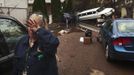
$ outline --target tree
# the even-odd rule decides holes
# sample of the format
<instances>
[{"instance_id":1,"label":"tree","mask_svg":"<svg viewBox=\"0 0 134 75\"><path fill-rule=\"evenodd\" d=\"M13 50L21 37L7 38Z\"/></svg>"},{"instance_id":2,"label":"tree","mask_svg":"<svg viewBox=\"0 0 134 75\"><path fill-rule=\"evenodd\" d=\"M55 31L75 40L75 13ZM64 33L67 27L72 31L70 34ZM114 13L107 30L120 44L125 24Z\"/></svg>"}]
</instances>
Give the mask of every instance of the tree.
<instances>
[{"instance_id":1,"label":"tree","mask_svg":"<svg viewBox=\"0 0 134 75\"><path fill-rule=\"evenodd\" d=\"M47 30L48 28L48 22L47 24L48 16L46 6L45 0L34 0L33 7L32 11L35 12L41 12L43 14L44 18L44 22L45 26L44 26Z\"/></svg>"},{"instance_id":2,"label":"tree","mask_svg":"<svg viewBox=\"0 0 134 75\"><path fill-rule=\"evenodd\" d=\"M63 11L66 12L72 12L73 10L73 5L72 7L73 3L72 0L66 0L64 3L63 7Z\"/></svg>"},{"instance_id":3,"label":"tree","mask_svg":"<svg viewBox=\"0 0 134 75\"><path fill-rule=\"evenodd\" d=\"M44 16L48 18L46 6L45 0L34 0L33 7L32 11L35 12L41 12L43 15Z\"/></svg>"},{"instance_id":4,"label":"tree","mask_svg":"<svg viewBox=\"0 0 134 75\"><path fill-rule=\"evenodd\" d=\"M76 11L81 11L94 8L97 7L101 6L100 5L100 2L99 4L100 1L98 3L98 0L73 0L73 9Z\"/></svg>"},{"instance_id":5,"label":"tree","mask_svg":"<svg viewBox=\"0 0 134 75\"><path fill-rule=\"evenodd\" d=\"M127 17L132 18L133 18L133 0L126 0L126 7L127 13Z\"/></svg>"},{"instance_id":6,"label":"tree","mask_svg":"<svg viewBox=\"0 0 134 75\"><path fill-rule=\"evenodd\" d=\"M61 18L62 13L61 12L61 4L60 0L51 0L51 6L52 12L53 22L59 22Z\"/></svg>"}]
</instances>

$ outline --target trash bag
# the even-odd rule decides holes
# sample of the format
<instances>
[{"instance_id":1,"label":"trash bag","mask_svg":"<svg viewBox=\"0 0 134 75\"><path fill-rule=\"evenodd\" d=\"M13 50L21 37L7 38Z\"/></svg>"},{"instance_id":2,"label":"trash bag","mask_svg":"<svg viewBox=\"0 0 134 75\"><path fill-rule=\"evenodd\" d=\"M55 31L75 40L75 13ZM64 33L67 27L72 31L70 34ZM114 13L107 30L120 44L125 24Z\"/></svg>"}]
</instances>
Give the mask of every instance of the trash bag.
<instances>
[{"instance_id":1,"label":"trash bag","mask_svg":"<svg viewBox=\"0 0 134 75\"><path fill-rule=\"evenodd\" d=\"M92 37L92 31L90 30L86 30L85 33L85 37Z\"/></svg>"}]
</instances>

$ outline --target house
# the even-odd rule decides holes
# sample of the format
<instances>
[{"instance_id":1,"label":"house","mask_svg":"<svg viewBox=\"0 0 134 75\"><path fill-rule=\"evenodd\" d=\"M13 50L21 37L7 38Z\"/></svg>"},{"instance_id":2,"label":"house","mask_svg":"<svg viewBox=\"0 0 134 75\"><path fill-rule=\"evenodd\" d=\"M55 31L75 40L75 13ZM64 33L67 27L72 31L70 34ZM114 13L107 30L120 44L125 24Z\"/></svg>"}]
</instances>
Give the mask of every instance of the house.
<instances>
[{"instance_id":1,"label":"house","mask_svg":"<svg viewBox=\"0 0 134 75\"><path fill-rule=\"evenodd\" d=\"M4 14L12 16L18 19L21 23L25 23L27 18L27 12L28 4L27 0L0 0L0 14ZM21 15L20 16L20 14L21 14Z\"/></svg>"}]
</instances>

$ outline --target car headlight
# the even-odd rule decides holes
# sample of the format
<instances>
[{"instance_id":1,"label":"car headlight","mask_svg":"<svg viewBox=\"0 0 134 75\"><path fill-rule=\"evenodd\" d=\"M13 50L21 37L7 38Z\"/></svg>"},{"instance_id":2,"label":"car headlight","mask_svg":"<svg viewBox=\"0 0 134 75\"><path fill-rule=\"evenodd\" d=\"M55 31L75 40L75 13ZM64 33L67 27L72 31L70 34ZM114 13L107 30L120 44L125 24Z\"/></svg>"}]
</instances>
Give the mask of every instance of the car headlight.
<instances>
[{"instance_id":1,"label":"car headlight","mask_svg":"<svg viewBox=\"0 0 134 75\"><path fill-rule=\"evenodd\" d=\"M112 12L115 12L115 9L112 9Z\"/></svg>"}]
</instances>

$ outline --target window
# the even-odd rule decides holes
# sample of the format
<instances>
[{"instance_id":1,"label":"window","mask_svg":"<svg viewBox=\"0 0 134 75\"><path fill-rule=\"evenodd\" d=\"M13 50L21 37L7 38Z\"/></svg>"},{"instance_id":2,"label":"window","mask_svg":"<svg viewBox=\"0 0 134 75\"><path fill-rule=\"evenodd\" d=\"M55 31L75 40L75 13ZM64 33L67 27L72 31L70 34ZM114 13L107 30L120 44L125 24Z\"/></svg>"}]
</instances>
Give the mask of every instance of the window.
<instances>
[{"instance_id":1,"label":"window","mask_svg":"<svg viewBox=\"0 0 134 75\"><path fill-rule=\"evenodd\" d=\"M96 11L92 12L94 14L97 12L94 12Z\"/></svg>"},{"instance_id":2,"label":"window","mask_svg":"<svg viewBox=\"0 0 134 75\"><path fill-rule=\"evenodd\" d=\"M118 31L121 32L125 33L128 32L126 33L131 32L133 33L134 31L134 21L121 21L116 23L118 28Z\"/></svg>"},{"instance_id":3,"label":"window","mask_svg":"<svg viewBox=\"0 0 134 75\"><path fill-rule=\"evenodd\" d=\"M77 15L80 16L81 16L81 14Z\"/></svg>"},{"instance_id":4,"label":"window","mask_svg":"<svg viewBox=\"0 0 134 75\"><path fill-rule=\"evenodd\" d=\"M92 13L92 12L88 12L87 15L93 14Z\"/></svg>"},{"instance_id":5,"label":"window","mask_svg":"<svg viewBox=\"0 0 134 75\"><path fill-rule=\"evenodd\" d=\"M82 16L85 16L86 14L87 13L83 13Z\"/></svg>"},{"instance_id":6,"label":"window","mask_svg":"<svg viewBox=\"0 0 134 75\"><path fill-rule=\"evenodd\" d=\"M97 11L98 12L100 12L104 10L105 8L104 7L100 7Z\"/></svg>"},{"instance_id":7,"label":"window","mask_svg":"<svg viewBox=\"0 0 134 75\"><path fill-rule=\"evenodd\" d=\"M17 38L23 34L24 34L22 31L21 27L22 29L22 27L15 22L15 21L7 19L0 19L0 30L4 36L5 40L7 43L9 47L9 49L13 49L15 46L15 44L17 40Z\"/></svg>"}]
</instances>

